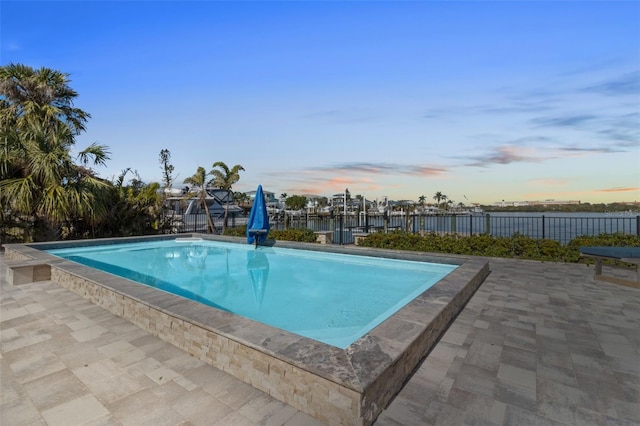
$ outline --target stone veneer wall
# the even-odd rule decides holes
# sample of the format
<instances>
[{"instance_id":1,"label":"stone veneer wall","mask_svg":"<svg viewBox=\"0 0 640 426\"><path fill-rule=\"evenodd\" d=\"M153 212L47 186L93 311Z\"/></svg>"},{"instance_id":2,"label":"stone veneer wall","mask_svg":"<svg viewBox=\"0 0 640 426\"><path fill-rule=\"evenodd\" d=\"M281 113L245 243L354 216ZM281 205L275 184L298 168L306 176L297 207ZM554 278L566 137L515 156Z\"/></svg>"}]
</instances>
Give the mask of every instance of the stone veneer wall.
<instances>
[{"instance_id":1,"label":"stone veneer wall","mask_svg":"<svg viewBox=\"0 0 640 426\"><path fill-rule=\"evenodd\" d=\"M33 260L33 258L14 250L7 249L5 252L5 259L8 261L24 261Z\"/></svg>"},{"instance_id":2,"label":"stone veneer wall","mask_svg":"<svg viewBox=\"0 0 640 426\"><path fill-rule=\"evenodd\" d=\"M353 425L371 424L360 416L361 394L271 356L204 328L168 314L141 302L113 291L89 280L52 266L52 281L121 317L125 318L144 330L185 351L211 365L328 424Z\"/></svg>"}]
</instances>

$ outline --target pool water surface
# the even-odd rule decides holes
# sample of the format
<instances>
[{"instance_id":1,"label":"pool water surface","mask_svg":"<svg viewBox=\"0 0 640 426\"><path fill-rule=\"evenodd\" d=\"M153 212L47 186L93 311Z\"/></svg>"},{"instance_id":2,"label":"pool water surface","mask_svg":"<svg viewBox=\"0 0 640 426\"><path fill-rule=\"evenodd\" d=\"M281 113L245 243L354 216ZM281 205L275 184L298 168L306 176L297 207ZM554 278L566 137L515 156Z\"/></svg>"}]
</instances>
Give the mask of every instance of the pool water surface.
<instances>
[{"instance_id":1,"label":"pool water surface","mask_svg":"<svg viewBox=\"0 0 640 426\"><path fill-rule=\"evenodd\" d=\"M123 277L229 312L344 349L455 269L456 265L367 257L345 254L327 253L271 247L258 247L222 242L193 239L178 239L167 241L119 244L105 246L68 248L48 250L51 254Z\"/></svg>"}]
</instances>

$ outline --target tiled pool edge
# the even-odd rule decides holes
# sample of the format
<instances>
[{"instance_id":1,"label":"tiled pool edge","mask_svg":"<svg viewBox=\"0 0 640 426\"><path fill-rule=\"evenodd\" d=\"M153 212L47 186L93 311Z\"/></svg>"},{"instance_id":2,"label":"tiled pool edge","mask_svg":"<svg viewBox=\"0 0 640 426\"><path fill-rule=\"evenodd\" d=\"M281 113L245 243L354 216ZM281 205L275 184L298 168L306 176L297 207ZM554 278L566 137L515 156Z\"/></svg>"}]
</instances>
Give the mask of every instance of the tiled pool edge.
<instances>
[{"instance_id":1,"label":"tiled pool edge","mask_svg":"<svg viewBox=\"0 0 640 426\"><path fill-rule=\"evenodd\" d=\"M416 253L381 251L344 247L331 250L354 254L369 254L418 259L446 263L463 263L438 285L417 298L395 315L344 351L173 296L135 284L99 271L52 257L36 248L44 245L7 245L5 256L8 260L39 258L52 265L52 280L133 323L147 331L259 389L327 423L336 424L371 424L399 390L415 368L488 274L488 260L480 258L440 257ZM106 242L91 240L81 242L87 245ZM289 244L285 246L309 248L316 246Z\"/></svg>"}]
</instances>

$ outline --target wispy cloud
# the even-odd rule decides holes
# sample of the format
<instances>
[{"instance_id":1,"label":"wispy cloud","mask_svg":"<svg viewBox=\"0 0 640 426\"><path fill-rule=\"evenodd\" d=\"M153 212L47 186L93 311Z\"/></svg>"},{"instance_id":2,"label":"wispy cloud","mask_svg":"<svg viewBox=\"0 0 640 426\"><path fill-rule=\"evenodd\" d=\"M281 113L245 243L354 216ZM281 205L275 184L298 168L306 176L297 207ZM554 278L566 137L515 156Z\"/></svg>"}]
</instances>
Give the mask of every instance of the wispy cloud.
<instances>
[{"instance_id":1,"label":"wispy cloud","mask_svg":"<svg viewBox=\"0 0 640 426\"><path fill-rule=\"evenodd\" d=\"M597 153L604 154L608 153L623 152L625 151L621 149L616 149L612 147L608 146L604 147L578 147L572 146L574 147L562 147L557 149L561 152L564 152L568 154Z\"/></svg>"},{"instance_id":2,"label":"wispy cloud","mask_svg":"<svg viewBox=\"0 0 640 426\"><path fill-rule=\"evenodd\" d=\"M543 126L566 127L575 127L582 126L586 124L590 123L599 118L598 116L591 114L577 114L573 115L567 115L555 117L543 117L532 119L531 122L536 125Z\"/></svg>"},{"instance_id":3,"label":"wispy cloud","mask_svg":"<svg viewBox=\"0 0 640 426\"><path fill-rule=\"evenodd\" d=\"M640 71L635 71L589 86L582 88L581 91L596 93L609 96L635 96L640 95Z\"/></svg>"},{"instance_id":4,"label":"wispy cloud","mask_svg":"<svg viewBox=\"0 0 640 426\"><path fill-rule=\"evenodd\" d=\"M537 150L531 148L509 145L496 147L490 152L484 155L468 157L474 161L467 165L481 167L487 167L494 164L508 164L516 162L540 162L553 157L539 155Z\"/></svg>"},{"instance_id":5,"label":"wispy cloud","mask_svg":"<svg viewBox=\"0 0 640 426\"><path fill-rule=\"evenodd\" d=\"M436 176L444 174L448 172L448 168L443 166L430 166L406 164L376 163L356 162L351 163L343 163L314 168L319 171L337 173L346 172L359 174L363 173L368 174L389 174L419 176Z\"/></svg>"},{"instance_id":6,"label":"wispy cloud","mask_svg":"<svg viewBox=\"0 0 640 426\"><path fill-rule=\"evenodd\" d=\"M613 193L624 192L629 192L640 191L640 187L617 187L613 188L607 188L594 190L597 192Z\"/></svg>"}]
</instances>

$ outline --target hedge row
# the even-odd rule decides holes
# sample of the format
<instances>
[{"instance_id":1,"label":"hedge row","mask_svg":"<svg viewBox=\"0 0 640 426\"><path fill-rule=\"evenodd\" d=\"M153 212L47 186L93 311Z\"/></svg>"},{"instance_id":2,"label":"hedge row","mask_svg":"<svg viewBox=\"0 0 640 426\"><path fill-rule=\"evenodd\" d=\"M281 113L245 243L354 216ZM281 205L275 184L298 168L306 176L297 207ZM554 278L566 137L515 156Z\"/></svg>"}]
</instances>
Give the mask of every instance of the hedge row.
<instances>
[{"instance_id":1,"label":"hedge row","mask_svg":"<svg viewBox=\"0 0 640 426\"><path fill-rule=\"evenodd\" d=\"M486 235L461 236L454 234L443 235L430 233L423 236L396 231L391 233L375 233L370 235L359 244L363 246L378 248L421 251L469 255L512 258L560 262L583 263L593 263L592 259L581 257L577 247L584 246L640 246L640 237L622 234L603 234L596 236L581 236L574 239L565 245L555 240L541 239L535 239L518 233L510 237L497 237Z\"/></svg>"},{"instance_id":2,"label":"hedge row","mask_svg":"<svg viewBox=\"0 0 640 426\"><path fill-rule=\"evenodd\" d=\"M372 233L358 244L367 247L400 250L405 250L494 257L513 258L546 261L578 263L593 263L593 259L581 257L579 253L578 246L640 246L640 237L622 234L603 234L596 236L581 236L574 239L565 245L554 240L542 239L535 239L518 233L510 237L497 237L486 235L463 236L455 234L440 234L430 233L423 235L407 233L402 231L395 231L388 233ZM306 229L291 229L287 230L271 230L268 235L272 239L286 241L309 242L316 242L316 236L312 230ZM225 235L238 236L246 236L246 227L227 228Z\"/></svg>"}]
</instances>

